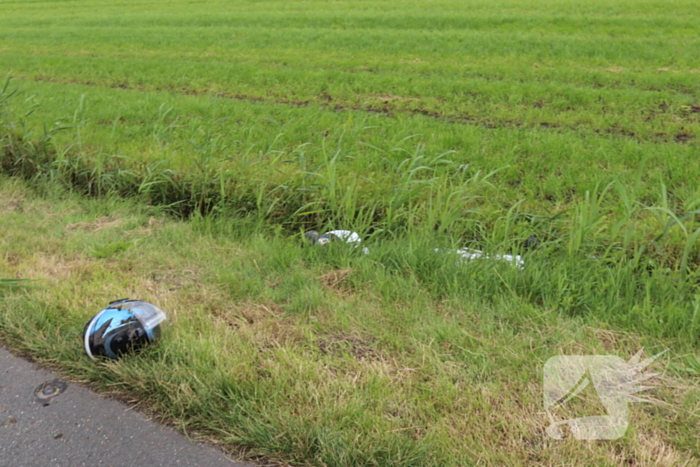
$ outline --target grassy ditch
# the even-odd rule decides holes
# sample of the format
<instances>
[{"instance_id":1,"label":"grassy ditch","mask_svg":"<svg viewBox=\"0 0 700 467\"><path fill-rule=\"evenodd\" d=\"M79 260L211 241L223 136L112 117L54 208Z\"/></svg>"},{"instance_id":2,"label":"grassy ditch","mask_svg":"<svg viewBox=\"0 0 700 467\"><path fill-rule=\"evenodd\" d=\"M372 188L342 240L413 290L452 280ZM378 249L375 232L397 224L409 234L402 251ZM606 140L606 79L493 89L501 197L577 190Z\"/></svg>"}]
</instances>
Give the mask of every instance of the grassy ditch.
<instances>
[{"instance_id":1,"label":"grassy ditch","mask_svg":"<svg viewBox=\"0 0 700 467\"><path fill-rule=\"evenodd\" d=\"M639 330L658 337L682 336L695 346L700 338L700 320L697 297L700 274L699 224L700 194L685 189L685 199L671 192L662 181L655 186L658 193L651 199L648 193L654 186L645 179L643 163L634 177L600 183L552 213L526 211L521 201L499 209L479 202L485 189L496 187L495 173L473 172L447 154L430 156L420 149L381 159L385 170L366 173L352 171L352 160L340 148L324 151L314 167L285 173L279 182L257 178L257 169L246 168L246 158L218 159L214 148L192 171L165 161L150 163L92 153L83 148L57 144L54 140L61 127L39 129L6 112L0 155L1 171L40 186L56 186L84 196L106 198L115 196L156 206L183 219L213 216L222 219L237 219L249 228L264 231L277 228L289 235L306 230L350 227L367 239L395 242L415 241L438 248L473 247L492 253L525 254L527 274L446 271L436 267L434 256L416 259L415 268L428 281L435 282L435 294L456 293L473 296L491 296L501 289L533 305L554 309L567 315L593 315L625 330ZM5 102L11 98L9 79L2 96Z\"/></svg>"}]
</instances>

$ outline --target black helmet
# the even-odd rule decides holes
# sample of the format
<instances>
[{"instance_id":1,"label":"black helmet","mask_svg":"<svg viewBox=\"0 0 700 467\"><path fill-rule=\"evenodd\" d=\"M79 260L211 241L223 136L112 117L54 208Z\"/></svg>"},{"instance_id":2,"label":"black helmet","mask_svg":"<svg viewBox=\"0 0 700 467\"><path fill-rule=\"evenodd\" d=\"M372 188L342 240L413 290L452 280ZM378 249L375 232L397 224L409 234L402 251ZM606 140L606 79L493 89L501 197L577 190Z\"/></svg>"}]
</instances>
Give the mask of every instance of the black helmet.
<instances>
[{"instance_id":1,"label":"black helmet","mask_svg":"<svg viewBox=\"0 0 700 467\"><path fill-rule=\"evenodd\" d=\"M146 302L128 299L123 299L111 303L96 315L86 324L83 332L85 351L93 361L97 355L117 359L125 352L137 350L154 341L160 334L160 325L166 318L165 313L156 306Z\"/></svg>"}]
</instances>

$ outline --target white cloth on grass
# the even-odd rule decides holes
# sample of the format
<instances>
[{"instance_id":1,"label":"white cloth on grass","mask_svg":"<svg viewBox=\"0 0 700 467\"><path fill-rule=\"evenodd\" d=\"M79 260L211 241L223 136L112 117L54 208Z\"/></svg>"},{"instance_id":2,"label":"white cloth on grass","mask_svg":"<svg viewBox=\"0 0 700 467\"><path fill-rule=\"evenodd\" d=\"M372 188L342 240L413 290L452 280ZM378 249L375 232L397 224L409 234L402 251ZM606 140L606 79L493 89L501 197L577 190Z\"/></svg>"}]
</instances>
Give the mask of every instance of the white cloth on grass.
<instances>
[{"instance_id":1,"label":"white cloth on grass","mask_svg":"<svg viewBox=\"0 0 700 467\"><path fill-rule=\"evenodd\" d=\"M317 243L322 245L328 243L329 239L324 237L329 235L333 235L346 243L354 244L355 248L360 247L362 241L360 236L355 232L347 230L333 230L325 233L323 237L319 238ZM363 254L369 254L369 249L362 247Z\"/></svg>"},{"instance_id":2,"label":"white cloth on grass","mask_svg":"<svg viewBox=\"0 0 700 467\"><path fill-rule=\"evenodd\" d=\"M434 252L445 251L457 254L461 257L461 260L487 259L502 260L510 262L511 264L519 269L523 269L524 265L524 261L520 255L498 254L493 255L485 254L483 251L469 248L461 248L463 249L451 250L445 250L435 249Z\"/></svg>"},{"instance_id":3,"label":"white cloth on grass","mask_svg":"<svg viewBox=\"0 0 700 467\"><path fill-rule=\"evenodd\" d=\"M469 248L463 248L455 250L445 250L435 249L434 252L445 251L454 253L460 256L462 260L467 261L477 259L486 259L503 260L508 262L519 269L523 269L524 265L524 261L520 255L498 254L486 255L483 251ZM329 243L330 241L329 235L332 235L346 243L354 244L355 248L361 247L361 237L355 232L347 230L335 230L326 232L323 236L318 239L317 244L322 245ZM369 254L369 248L362 247L363 254Z\"/></svg>"}]
</instances>

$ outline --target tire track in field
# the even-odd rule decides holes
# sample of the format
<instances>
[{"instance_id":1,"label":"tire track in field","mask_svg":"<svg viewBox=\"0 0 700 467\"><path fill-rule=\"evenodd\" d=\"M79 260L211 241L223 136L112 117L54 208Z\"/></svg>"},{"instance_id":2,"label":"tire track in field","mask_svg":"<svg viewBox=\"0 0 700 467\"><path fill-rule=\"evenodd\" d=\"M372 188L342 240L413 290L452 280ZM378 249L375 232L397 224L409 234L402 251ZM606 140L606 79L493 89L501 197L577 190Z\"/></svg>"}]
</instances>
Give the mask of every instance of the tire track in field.
<instances>
[{"instance_id":1,"label":"tire track in field","mask_svg":"<svg viewBox=\"0 0 700 467\"><path fill-rule=\"evenodd\" d=\"M606 128L595 128L547 121L529 122L513 119L487 118L464 114L449 114L423 109L404 109L392 108L387 99L383 106L371 105L356 105L335 101L329 94L321 94L318 99L302 100L279 98L269 98L238 93L202 91L186 87L181 88L157 86L152 87L133 85L126 82L102 83L74 78L64 79L46 76L26 77L21 76L17 79L38 82L46 82L62 84L73 84L111 89L118 89L141 92L166 92L189 96L205 96L247 102L288 105L295 107L305 107L313 105L338 112L351 111L380 114L391 117L397 114L406 114L414 116L422 116L450 124L477 126L486 129L519 128L528 128L563 132L561 131L587 132L600 136L609 136L627 138L640 142L663 143L694 144L695 136L691 131L683 130L676 134L656 133L649 135L642 135L620 126L613 126Z\"/></svg>"}]
</instances>

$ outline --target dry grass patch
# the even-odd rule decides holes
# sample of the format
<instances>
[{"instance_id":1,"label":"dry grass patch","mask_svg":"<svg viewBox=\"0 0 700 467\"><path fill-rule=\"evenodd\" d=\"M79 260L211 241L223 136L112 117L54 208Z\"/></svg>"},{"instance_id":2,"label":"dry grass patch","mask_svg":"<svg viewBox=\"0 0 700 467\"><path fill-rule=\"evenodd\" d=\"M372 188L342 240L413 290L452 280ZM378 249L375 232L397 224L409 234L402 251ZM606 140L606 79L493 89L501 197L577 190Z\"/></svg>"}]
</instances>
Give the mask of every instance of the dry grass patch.
<instances>
[{"instance_id":1,"label":"dry grass patch","mask_svg":"<svg viewBox=\"0 0 700 467\"><path fill-rule=\"evenodd\" d=\"M288 346L294 346L298 344L305 344L309 342L309 335L301 326L297 324L296 319L285 316L282 306L272 302L258 303L250 302L236 303L216 289L209 291L208 295L204 300L201 292L197 294L198 299L193 301L218 323L233 331L239 338L244 340L260 351ZM195 297L189 297L190 301Z\"/></svg>"},{"instance_id":2,"label":"dry grass patch","mask_svg":"<svg viewBox=\"0 0 700 467\"><path fill-rule=\"evenodd\" d=\"M591 336L594 340L596 342L600 343L605 351L614 352L619 352L625 349L629 349L635 352L644 347L640 338L632 333L621 331L584 326L585 332Z\"/></svg>"},{"instance_id":3,"label":"dry grass patch","mask_svg":"<svg viewBox=\"0 0 700 467\"><path fill-rule=\"evenodd\" d=\"M234 312L245 319L248 324L253 324L272 319L273 320L277 320L281 318L284 312L284 310L279 304L267 302L269 303L247 303L239 304L234 307Z\"/></svg>"},{"instance_id":4,"label":"dry grass patch","mask_svg":"<svg viewBox=\"0 0 700 467\"><path fill-rule=\"evenodd\" d=\"M170 267L166 269L159 269L149 272L148 277L149 283L148 288L153 290L162 289L172 292L181 289L192 286L200 286L202 283L201 277L202 275L201 270L189 268L180 268Z\"/></svg>"},{"instance_id":5,"label":"dry grass patch","mask_svg":"<svg viewBox=\"0 0 700 467\"><path fill-rule=\"evenodd\" d=\"M24 197L20 195L10 196L3 192L4 193L0 193L0 212L10 212L21 211L26 201Z\"/></svg>"},{"instance_id":6,"label":"dry grass patch","mask_svg":"<svg viewBox=\"0 0 700 467\"><path fill-rule=\"evenodd\" d=\"M344 296L352 293L352 288L348 285L347 281L353 272L353 268L344 268L342 269L335 269L317 277L323 286L330 290L338 296Z\"/></svg>"},{"instance_id":7,"label":"dry grass patch","mask_svg":"<svg viewBox=\"0 0 700 467\"><path fill-rule=\"evenodd\" d=\"M41 285L51 286L68 281L80 281L89 279L93 273L93 269L98 263L98 261L84 258L74 257L68 257L52 255L38 255L31 257L23 257L21 261L17 264L17 274L30 279L40 281Z\"/></svg>"},{"instance_id":8,"label":"dry grass patch","mask_svg":"<svg viewBox=\"0 0 700 467\"><path fill-rule=\"evenodd\" d=\"M0 192L0 213L7 213L22 210L27 201L26 197L27 193L27 189L18 183L10 181L3 181L3 188Z\"/></svg>"},{"instance_id":9,"label":"dry grass patch","mask_svg":"<svg viewBox=\"0 0 700 467\"><path fill-rule=\"evenodd\" d=\"M349 354L359 361L376 361L385 360L375 346L377 339L372 336L361 336L354 334L338 333L340 334L333 334L321 337L317 340L317 344L322 354L339 357L345 354Z\"/></svg>"},{"instance_id":10,"label":"dry grass patch","mask_svg":"<svg viewBox=\"0 0 700 467\"><path fill-rule=\"evenodd\" d=\"M121 225L123 221L122 219L109 216L105 216L96 219L92 221L85 222L81 222L73 223L66 225L66 231L70 232L76 230L85 230L95 232L97 232L103 229L117 227Z\"/></svg>"}]
</instances>

